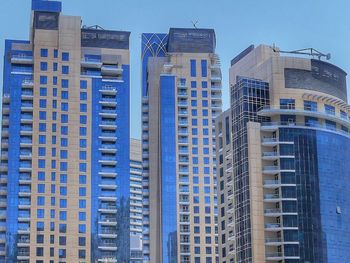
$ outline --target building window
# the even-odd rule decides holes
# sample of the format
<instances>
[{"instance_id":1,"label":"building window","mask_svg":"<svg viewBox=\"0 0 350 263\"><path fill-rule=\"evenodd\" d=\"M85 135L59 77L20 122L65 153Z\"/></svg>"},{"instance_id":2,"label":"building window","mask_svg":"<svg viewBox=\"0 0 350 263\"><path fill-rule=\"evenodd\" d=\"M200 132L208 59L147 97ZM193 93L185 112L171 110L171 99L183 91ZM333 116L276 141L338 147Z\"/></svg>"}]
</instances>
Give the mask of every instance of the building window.
<instances>
[{"instance_id":1,"label":"building window","mask_svg":"<svg viewBox=\"0 0 350 263\"><path fill-rule=\"evenodd\" d=\"M190 60L190 65L191 77L196 77L196 60Z\"/></svg>"},{"instance_id":2,"label":"building window","mask_svg":"<svg viewBox=\"0 0 350 263\"><path fill-rule=\"evenodd\" d=\"M58 58L58 50L56 49L54 49L54 58Z\"/></svg>"},{"instance_id":3,"label":"building window","mask_svg":"<svg viewBox=\"0 0 350 263\"><path fill-rule=\"evenodd\" d=\"M48 67L48 66L47 62L41 62L40 65L40 70L43 71L47 71Z\"/></svg>"},{"instance_id":4,"label":"building window","mask_svg":"<svg viewBox=\"0 0 350 263\"><path fill-rule=\"evenodd\" d=\"M37 247L36 250L36 256L43 256L44 254L44 248L40 247Z\"/></svg>"},{"instance_id":5,"label":"building window","mask_svg":"<svg viewBox=\"0 0 350 263\"><path fill-rule=\"evenodd\" d=\"M304 101L304 110L309 111L317 111L317 102L311 101Z\"/></svg>"},{"instance_id":6,"label":"building window","mask_svg":"<svg viewBox=\"0 0 350 263\"><path fill-rule=\"evenodd\" d=\"M295 99L280 99L280 109L295 109Z\"/></svg>"},{"instance_id":7,"label":"building window","mask_svg":"<svg viewBox=\"0 0 350 263\"><path fill-rule=\"evenodd\" d=\"M191 88L197 88L197 82L195 81L191 81Z\"/></svg>"},{"instance_id":8,"label":"building window","mask_svg":"<svg viewBox=\"0 0 350 263\"><path fill-rule=\"evenodd\" d=\"M201 65L202 77L207 77L207 60L201 60Z\"/></svg>"},{"instance_id":9,"label":"building window","mask_svg":"<svg viewBox=\"0 0 350 263\"><path fill-rule=\"evenodd\" d=\"M41 49L41 57L48 57L48 49Z\"/></svg>"},{"instance_id":10,"label":"building window","mask_svg":"<svg viewBox=\"0 0 350 263\"><path fill-rule=\"evenodd\" d=\"M40 76L40 84L42 84L46 85L47 83L47 76Z\"/></svg>"},{"instance_id":11,"label":"building window","mask_svg":"<svg viewBox=\"0 0 350 263\"><path fill-rule=\"evenodd\" d=\"M80 88L82 89L86 89L87 87L87 81L85 80L81 80L80 83Z\"/></svg>"},{"instance_id":12,"label":"building window","mask_svg":"<svg viewBox=\"0 0 350 263\"><path fill-rule=\"evenodd\" d=\"M325 109L325 112L330 115L335 115L335 107L327 104L324 105Z\"/></svg>"},{"instance_id":13,"label":"building window","mask_svg":"<svg viewBox=\"0 0 350 263\"><path fill-rule=\"evenodd\" d=\"M69 74L69 66L62 66L62 74Z\"/></svg>"},{"instance_id":14,"label":"building window","mask_svg":"<svg viewBox=\"0 0 350 263\"><path fill-rule=\"evenodd\" d=\"M62 61L69 61L69 53L67 52L63 52L62 55Z\"/></svg>"}]
</instances>

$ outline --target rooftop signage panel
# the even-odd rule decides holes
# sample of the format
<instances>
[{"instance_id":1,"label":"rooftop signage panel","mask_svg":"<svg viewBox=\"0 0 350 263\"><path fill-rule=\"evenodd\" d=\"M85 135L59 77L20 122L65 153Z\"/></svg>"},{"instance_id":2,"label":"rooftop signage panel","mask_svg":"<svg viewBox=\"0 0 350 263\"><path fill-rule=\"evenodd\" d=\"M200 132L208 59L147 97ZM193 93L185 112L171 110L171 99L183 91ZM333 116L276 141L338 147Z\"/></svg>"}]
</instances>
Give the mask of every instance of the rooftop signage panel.
<instances>
[{"instance_id":1,"label":"rooftop signage panel","mask_svg":"<svg viewBox=\"0 0 350 263\"><path fill-rule=\"evenodd\" d=\"M101 48L120 49L129 49L129 42L130 32L122 31L114 31L95 29L82 29L81 34L81 43L82 47L97 47Z\"/></svg>"},{"instance_id":2,"label":"rooftop signage panel","mask_svg":"<svg viewBox=\"0 0 350 263\"><path fill-rule=\"evenodd\" d=\"M198 29L194 28L189 29L185 28L171 28L169 32L168 52L172 53L215 53L216 42L215 31L212 29Z\"/></svg>"},{"instance_id":3,"label":"rooftop signage panel","mask_svg":"<svg viewBox=\"0 0 350 263\"><path fill-rule=\"evenodd\" d=\"M35 12L34 21L34 25L35 29L53 30L57 30L59 25L59 13L47 12Z\"/></svg>"}]
</instances>

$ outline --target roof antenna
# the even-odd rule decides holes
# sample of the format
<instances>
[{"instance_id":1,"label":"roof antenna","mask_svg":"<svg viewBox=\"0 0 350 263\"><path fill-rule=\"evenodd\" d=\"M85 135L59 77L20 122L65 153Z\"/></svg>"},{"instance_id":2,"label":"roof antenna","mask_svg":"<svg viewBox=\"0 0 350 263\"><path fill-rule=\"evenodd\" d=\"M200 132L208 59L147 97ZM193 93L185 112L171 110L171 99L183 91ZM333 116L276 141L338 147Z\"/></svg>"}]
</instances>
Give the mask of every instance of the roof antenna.
<instances>
[{"instance_id":1,"label":"roof antenna","mask_svg":"<svg viewBox=\"0 0 350 263\"><path fill-rule=\"evenodd\" d=\"M196 22L192 21L191 22L194 28L197 29L197 24L199 23L198 19Z\"/></svg>"}]
</instances>

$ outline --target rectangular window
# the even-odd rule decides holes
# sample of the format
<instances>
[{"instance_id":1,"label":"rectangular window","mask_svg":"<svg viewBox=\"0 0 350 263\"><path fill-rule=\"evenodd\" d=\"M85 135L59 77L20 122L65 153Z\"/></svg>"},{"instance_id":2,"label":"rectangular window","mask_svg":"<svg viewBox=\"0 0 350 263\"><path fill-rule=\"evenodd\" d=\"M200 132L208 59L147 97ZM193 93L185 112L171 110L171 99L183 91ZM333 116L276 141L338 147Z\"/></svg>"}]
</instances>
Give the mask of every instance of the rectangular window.
<instances>
[{"instance_id":1,"label":"rectangular window","mask_svg":"<svg viewBox=\"0 0 350 263\"><path fill-rule=\"evenodd\" d=\"M61 114L61 123L68 123L68 115L66 114Z\"/></svg>"},{"instance_id":2,"label":"rectangular window","mask_svg":"<svg viewBox=\"0 0 350 263\"><path fill-rule=\"evenodd\" d=\"M47 76L40 76L40 84L42 84L46 85L47 83Z\"/></svg>"},{"instance_id":3,"label":"rectangular window","mask_svg":"<svg viewBox=\"0 0 350 263\"><path fill-rule=\"evenodd\" d=\"M69 74L69 66L62 66L62 74Z\"/></svg>"},{"instance_id":4,"label":"rectangular window","mask_svg":"<svg viewBox=\"0 0 350 263\"><path fill-rule=\"evenodd\" d=\"M86 136L87 134L87 128L85 127L80 127L80 136Z\"/></svg>"},{"instance_id":5,"label":"rectangular window","mask_svg":"<svg viewBox=\"0 0 350 263\"><path fill-rule=\"evenodd\" d=\"M196 60L190 60L190 65L191 77L196 77Z\"/></svg>"},{"instance_id":6,"label":"rectangular window","mask_svg":"<svg viewBox=\"0 0 350 263\"><path fill-rule=\"evenodd\" d=\"M86 196L86 188L84 187L80 187L79 190L79 196L83 197Z\"/></svg>"},{"instance_id":7,"label":"rectangular window","mask_svg":"<svg viewBox=\"0 0 350 263\"><path fill-rule=\"evenodd\" d=\"M335 115L335 107L330 105L325 104L324 106L325 108L325 112L330 115Z\"/></svg>"},{"instance_id":8,"label":"rectangular window","mask_svg":"<svg viewBox=\"0 0 350 263\"><path fill-rule=\"evenodd\" d=\"M39 107L42 108L46 108L47 107L47 103L46 99L40 99L39 103Z\"/></svg>"},{"instance_id":9,"label":"rectangular window","mask_svg":"<svg viewBox=\"0 0 350 263\"><path fill-rule=\"evenodd\" d=\"M87 93L85 92L80 92L80 100L84 100L83 101L87 100Z\"/></svg>"},{"instance_id":10,"label":"rectangular window","mask_svg":"<svg viewBox=\"0 0 350 263\"><path fill-rule=\"evenodd\" d=\"M46 124L44 123L39 123L39 132L46 132Z\"/></svg>"},{"instance_id":11,"label":"rectangular window","mask_svg":"<svg viewBox=\"0 0 350 263\"><path fill-rule=\"evenodd\" d=\"M47 88L41 87L40 90L40 96L47 96Z\"/></svg>"},{"instance_id":12,"label":"rectangular window","mask_svg":"<svg viewBox=\"0 0 350 263\"><path fill-rule=\"evenodd\" d=\"M86 89L87 87L87 81L85 80L81 80L80 83L80 88L82 89Z\"/></svg>"},{"instance_id":13,"label":"rectangular window","mask_svg":"<svg viewBox=\"0 0 350 263\"><path fill-rule=\"evenodd\" d=\"M203 89L208 87L208 85L207 81L202 81L202 87Z\"/></svg>"},{"instance_id":14,"label":"rectangular window","mask_svg":"<svg viewBox=\"0 0 350 263\"><path fill-rule=\"evenodd\" d=\"M54 49L54 58L58 58L58 50L56 49Z\"/></svg>"},{"instance_id":15,"label":"rectangular window","mask_svg":"<svg viewBox=\"0 0 350 263\"><path fill-rule=\"evenodd\" d=\"M48 57L48 49L41 49L41 57Z\"/></svg>"},{"instance_id":16,"label":"rectangular window","mask_svg":"<svg viewBox=\"0 0 350 263\"><path fill-rule=\"evenodd\" d=\"M295 99L280 99L280 109L295 109Z\"/></svg>"},{"instance_id":17,"label":"rectangular window","mask_svg":"<svg viewBox=\"0 0 350 263\"><path fill-rule=\"evenodd\" d=\"M62 99L68 99L69 97L68 96L68 92L66 91L62 91L61 94Z\"/></svg>"},{"instance_id":18,"label":"rectangular window","mask_svg":"<svg viewBox=\"0 0 350 263\"><path fill-rule=\"evenodd\" d=\"M67 208L67 199L60 199L60 208Z\"/></svg>"},{"instance_id":19,"label":"rectangular window","mask_svg":"<svg viewBox=\"0 0 350 263\"><path fill-rule=\"evenodd\" d=\"M61 83L62 88L69 88L69 80L67 79L63 79L62 78Z\"/></svg>"},{"instance_id":20,"label":"rectangular window","mask_svg":"<svg viewBox=\"0 0 350 263\"><path fill-rule=\"evenodd\" d=\"M87 104L80 104L80 112L85 112L83 113L87 112Z\"/></svg>"},{"instance_id":21,"label":"rectangular window","mask_svg":"<svg viewBox=\"0 0 350 263\"><path fill-rule=\"evenodd\" d=\"M67 219L67 212L65 211L60 211L59 214L59 219L62 221L66 221Z\"/></svg>"},{"instance_id":22,"label":"rectangular window","mask_svg":"<svg viewBox=\"0 0 350 263\"><path fill-rule=\"evenodd\" d=\"M39 114L39 119L42 120L46 120L46 112L42 111L40 111Z\"/></svg>"},{"instance_id":23,"label":"rectangular window","mask_svg":"<svg viewBox=\"0 0 350 263\"><path fill-rule=\"evenodd\" d=\"M40 65L40 70L43 71L47 71L48 67L48 66L47 62L41 62Z\"/></svg>"},{"instance_id":24,"label":"rectangular window","mask_svg":"<svg viewBox=\"0 0 350 263\"><path fill-rule=\"evenodd\" d=\"M62 61L69 61L69 53L67 52L62 52Z\"/></svg>"},{"instance_id":25,"label":"rectangular window","mask_svg":"<svg viewBox=\"0 0 350 263\"><path fill-rule=\"evenodd\" d=\"M202 77L207 77L207 60L201 60L201 67Z\"/></svg>"},{"instance_id":26,"label":"rectangular window","mask_svg":"<svg viewBox=\"0 0 350 263\"><path fill-rule=\"evenodd\" d=\"M317 102L311 101L304 101L304 110L309 111L317 111Z\"/></svg>"},{"instance_id":27,"label":"rectangular window","mask_svg":"<svg viewBox=\"0 0 350 263\"><path fill-rule=\"evenodd\" d=\"M58 63L53 63L53 71L57 71L58 69ZM56 82L56 84L57 84L57 83Z\"/></svg>"}]
</instances>

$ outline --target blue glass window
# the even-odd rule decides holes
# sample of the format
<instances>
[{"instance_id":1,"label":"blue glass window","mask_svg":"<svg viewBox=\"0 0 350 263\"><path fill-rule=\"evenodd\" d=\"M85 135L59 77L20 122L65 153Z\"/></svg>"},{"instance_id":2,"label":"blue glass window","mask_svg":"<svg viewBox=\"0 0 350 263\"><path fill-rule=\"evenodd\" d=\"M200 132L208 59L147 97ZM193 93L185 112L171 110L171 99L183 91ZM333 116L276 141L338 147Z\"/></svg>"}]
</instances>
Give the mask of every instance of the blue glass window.
<instances>
[{"instance_id":1,"label":"blue glass window","mask_svg":"<svg viewBox=\"0 0 350 263\"><path fill-rule=\"evenodd\" d=\"M41 55L41 57L48 57L48 49L46 49L42 48L40 53Z\"/></svg>"},{"instance_id":2,"label":"blue glass window","mask_svg":"<svg viewBox=\"0 0 350 263\"><path fill-rule=\"evenodd\" d=\"M86 213L84 212L79 212L79 221L86 221Z\"/></svg>"},{"instance_id":3,"label":"blue glass window","mask_svg":"<svg viewBox=\"0 0 350 263\"><path fill-rule=\"evenodd\" d=\"M202 88L207 88L208 86L208 85L207 81L202 81Z\"/></svg>"},{"instance_id":4,"label":"blue glass window","mask_svg":"<svg viewBox=\"0 0 350 263\"><path fill-rule=\"evenodd\" d=\"M43 85L47 84L47 76L40 76L40 84L45 84Z\"/></svg>"},{"instance_id":5,"label":"blue glass window","mask_svg":"<svg viewBox=\"0 0 350 263\"><path fill-rule=\"evenodd\" d=\"M80 100L84 100L83 101L87 100L87 93L85 92L80 92Z\"/></svg>"},{"instance_id":6,"label":"blue glass window","mask_svg":"<svg viewBox=\"0 0 350 263\"><path fill-rule=\"evenodd\" d=\"M64 135L68 135L68 126L61 126L61 134Z\"/></svg>"},{"instance_id":7,"label":"blue glass window","mask_svg":"<svg viewBox=\"0 0 350 263\"><path fill-rule=\"evenodd\" d=\"M53 88L53 97L57 97L58 92L57 94L57 88Z\"/></svg>"},{"instance_id":8,"label":"blue glass window","mask_svg":"<svg viewBox=\"0 0 350 263\"><path fill-rule=\"evenodd\" d=\"M192 107L196 107L197 105L197 100L191 100L191 105Z\"/></svg>"},{"instance_id":9,"label":"blue glass window","mask_svg":"<svg viewBox=\"0 0 350 263\"><path fill-rule=\"evenodd\" d=\"M61 123L68 123L68 115L66 114L61 114Z\"/></svg>"},{"instance_id":10,"label":"blue glass window","mask_svg":"<svg viewBox=\"0 0 350 263\"><path fill-rule=\"evenodd\" d=\"M37 218L41 218L40 219L44 218L45 214L45 210L43 209L37 209Z\"/></svg>"},{"instance_id":11,"label":"blue glass window","mask_svg":"<svg viewBox=\"0 0 350 263\"><path fill-rule=\"evenodd\" d=\"M84 224L79 224L79 233L86 233L86 225Z\"/></svg>"},{"instance_id":12,"label":"blue glass window","mask_svg":"<svg viewBox=\"0 0 350 263\"><path fill-rule=\"evenodd\" d=\"M304 101L304 110L309 111L317 111L317 102L311 101Z\"/></svg>"},{"instance_id":13,"label":"blue glass window","mask_svg":"<svg viewBox=\"0 0 350 263\"><path fill-rule=\"evenodd\" d=\"M86 187L80 187L79 190L79 196L83 197L86 196Z\"/></svg>"},{"instance_id":14,"label":"blue glass window","mask_svg":"<svg viewBox=\"0 0 350 263\"><path fill-rule=\"evenodd\" d=\"M42 108L46 108L47 107L47 103L46 99L40 99L39 103L39 107Z\"/></svg>"},{"instance_id":15,"label":"blue glass window","mask_svg":"<svg viewBox=\"0 0 350 263\"><path fill-rule=\"evenodd\" d=\"M196 77L196 60L190 60L190 65L191 77Z\"/></svg>"},{"instance_id":16,"label":"blue glass window","mask_svg":"<svg viewBox=\"0 0 350 263\"><path fill-rule=\"evenodd\" d=\"M81 80L80 83L80 88L82 89L86 89L87 87L87 81L85 80Z\"/></svg>"},{"instance_id":17,"label":"blue glass window","mask_svg":"<svg viewBox=\"0 0 350 263\"><path fill-rule=\"evenodd\" d=\"M44 206L45 204L45 197L40 196L38 197L37 198L37 205L40 206Z\"/></svg>"},{"instance_id":18,"label":"blue glass window","mask_svg":"<svg viewBox=\"0 0 350 263\"><path fill-rule=\"evenodd\" d=\"M80 151L79 157L80 155L80 160L86 160L87 158L87 156L86 151Z\"/></svg>"},{"instance_id":19,"label":"blue glass window","mask_svg":"<svg viewBox=\"0 0 350 263\"><path fill-rule=\"evenodd\" d=\"M68 151L66 150L61 150L60 153L60 158L63 159L67 159L68 155Z\"/></svg>"},{"instance_id":20,"label":"blue glass window","mask_svg":"<svg viewBox=\"0 0 350 263\"><path fill-rule=\"evenodd\" d=\"M65 211L60 211L59 214L59 219L62 221L66 221L67 219L67 212Z\"/></svg>"},{"instance_id":21,"label":"blue glass window","mask_svg":"<svg viewBox=\"0 0 350 263\"><path fill-rule=\"evenodd\" d=\"M62 74L69 74L69 66L62 66Z\"/></svg>"},{"instance_id":22,"label":"blue glass window","mask_svg":"<svg viewBox=\"0 0 350 263\"><path fill-rule=\"evenodd\" d=\"M86 172L87 168L86 163L80 163L79 166L79 171L82 172Z\"/></svg>"},{"instance_id":23,"label":"blue glass window","mask_svg":"<svg viewBox=\"0 0 350 263\"><path fill-rule=\"evenodd\" d=\"M67 194L67 187L63 186L60 186L60 195L62 196L66 196Z\"/></svg>"},{"instance_id":24,"label":"blue glass window","mask_svg":"<svg viewBox=\"0 0 350 263\"><path fill-rule=\"evenodd\" d=\"M197 88L197 82L195 81L191 81L191 88Z\"/></svg>"},{"instance_id":25,"label":"blue glass window","mask_svg":"<svg viewBox=\"0 0 350 263\"><path fill-rule=\"evenodd\" d=\"M43 71L47 71L48 67L48 66L47 62L41 62L40 65L40 70Z\"/></svg>"},{"instance_id":26,"label":"blue glass window","mask_svg":"<svg viewBox=\"0 0 350 263\"><path fill-rule=\"evenodd\" d=\"M39 123L39 132L45 132L46 130L46 123Z\"/></svg>"},{"instance_id":27,"label":"blue glass window","mask_svg":"<svg viewBox=\"0 0 350 263\"><path fill-rule=\"evenodd\" d=\"M202 77L207 77L207 60L201 60L201 65Z\"/></svg>"},{"instance_id":28,"label":"blue glass window","mask_svg":"<svg viewBox=\"0 0 350 263\"><path fill-rule=\"evenodd\" d=\"M67 208L67 199L60 199L60 208Z\"/></svg>"},{"instance_id":29,"label":"blue glass window","mask_svg":"<svg viewBox=\"0 0 350 263\"><path fill-rule=\"evenodd\" d=\"M62 52L62 61L69 61L69 53L67 52Z\"/></svg>"},{"instance_id":30,"label":"blue glass window","mask_svg":"<svg viewBox=\"0 0 350 263\"><path fill-rule=\"evenodd\" d=\"M47 96L47 88L41 87L40 90L40 96Z\"/></svg>"},{"instance_id":31,"label":"blue glass window","mask_svg":"<svg viewBox=\"0 0 350 263\"><path fill-rule=\"evenodd\" d=\"M79 208L82 209L86 208L86 200L79 200Z\"/></svg>"},{"instance_id":32,"label":"blue glass window","mask_svg":"<svg viewBox=\"0 0 350 263\"><path fill-rule=\"evenodd\" d=\"M197 110L196 109L192 109L191 111L192 115L191 113L192 116L197 116Z\"/></svg>"},{"instance_id":33,"label":"blue glass window","mask_svg":"<svg viewBox=\"0 0 350 263\"><path fill-rule=\"evenodd\" d=\"M60 183L67 183L67 174L60 174Z\"/></svg>"},{"instance_id":34,"label":"blue glass window","mask_svg":"<svg viewBox=\"0 0 350 263\"><path fill-rule=\"evenodd\" d=\"M39 173L38 171L38 180L41 181L45 181L45 172L40 171Z\"/></svg>"},{"instance_id":35,"label":"blue glass window","mask_svg":"<svg viewBox=\"0 0 350 263\"><path fill-rule=\"evenodd\" d=\"M80 112L87 112L87 104L80 104Z\"/></svg>"},{"instance_id":36,"label":"blue glass window","mask_svg":"<svg viewBox=\"0 0 350 263\"><path fill-rule=\"evenodd\" d=\"M68 145L68 138L61 138L61 146L63 147L67 147Z\"/></svg>"},{"instance_id":37,"label":"blue glass window","mask_svg":"<svg viewBox=\"0 0 350 263\"><path fill-rule=\"evenodd\" d=\"M46 136L44 135L39 135L39 144L46 144Z\"/></svg>"},{"instance_id":38,"label":"blue glass window","mask_svg":"<svg viewBox=\"0 0 350 263\"><path fill-rule=\"evenodd\" d=\"M55 75L53 78L53 85L57 85L58 81L58 79Z\"/></svg>"},{"instance_id":39,"label":"blue glass window","mask_svg":"<svg viewBox=\"0 0 350 263\"><path fill-rule=\"evenodd\" d=\"M191 97L197 97L197 92L198 91L195 90L191 91Z\"/></svg>"},{"instance_id":40,"label":"blue glass window","mask_svg":"<svg viewBox=\"0 0 350 263\"><path fill-rule=\"evenodd\" d=\"M62 99L68 99L68 92L66 91L62 91L61 94Z\"/></svg>"},{"instance_id":41,"label":"blue glass window","mask_svg":"<svg viewBox=\"0 0 350 263\"><path fill-rule=\"evenodd\" d=\"M58 63L54 62L53 65L53 71L57 71L58 69ZM56 82L55 86L57 84Z\"/></svg>"},{"instance_id":42,"label":"blue glass window","mask_svg":"<svg viewBox=\"0 0 350 263\"><path fill-rule=\"evenodd\" d=\"M60 171L67 171L68 170L68 166L67 162L60 162Z\"/></svg>"},{"instance_id":43,"label":"blue glass window","mask_svg":"<svg viewBox=\"0 0 350 263\"><path fill-rule=\"evenodd\" d=\"M295 109L295 99L280 99L280 109Z\"/></svg>"},{"instance_id":44,"label":"blue glass window","mask_svg":"<svg viewBox=\"0 0 350 263\"><path fill-rule=\"evenodd\" d=\"M335 115L335 107L330 105L325 104L324 107L325 107L325 111L326 113L331 115Z\"/></svg>"},{"instance_id":45,"label":"blue glass window","mask_svg":"<svg viewBox=\"0 0 350 263\"><path fill-rule=\"evenodd\" d=\"M206 91L202 91L202 96L203 98L207 98L208 96L208 92Z\"/></svg>"},{"instance_id":46,"label":"blue glass window","mask_svg":"<svg viewBox=\"0 0 350 263\"><path fill-rule=\"evenodd\" d=\"M87 116L83 116L85 115L81 116L80 117L80 124L86 124L87 122Z\"/></svg>"},{"instance_id":47,"label":"blue glass window","mask_svg":"<svg viewBox=\"0 0 350 263\"><path fill-rule=\"evenodd\" d=\"M79 184L86 184L87 181L86 176L87 175L80 175L79 178Z\"/></svg>"},{"instance_id":48,"label":"blue glass window","mask_svg":"<svg viewBox=\"0 0 350 263\"><path fill-rule=\"evenodd\" d=\"M54 53L52 54L54 54L54 58L58 58L58 50L56 49L54 49Z\"/></svg>"},{"instance_id":49,"label":"blue glass window","mask_svg":"<svg viewBox=\"0 0 350 263\"><path fill-rule=\"evenodd\" d=\"M62 88L69 88L69 80L67 79L63 79L62 78L61 83Z\"/></svg>"},{"instance_id":50,"label":"blue glass window","mask_svg":"<svg viewBox=\"0 0 350 263\"><path fill-rule=\"evenodd\" d=\"M62 103L61 104L61 111L63 111L67 112L69 108L68 107L68 103L64 102Z\"/></svg>"}]
</instances>

